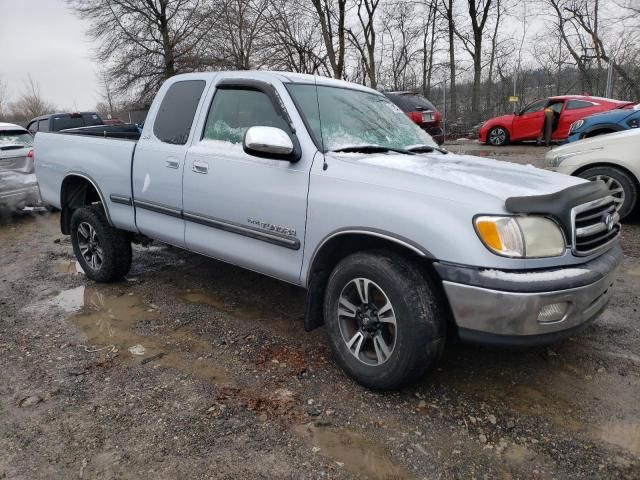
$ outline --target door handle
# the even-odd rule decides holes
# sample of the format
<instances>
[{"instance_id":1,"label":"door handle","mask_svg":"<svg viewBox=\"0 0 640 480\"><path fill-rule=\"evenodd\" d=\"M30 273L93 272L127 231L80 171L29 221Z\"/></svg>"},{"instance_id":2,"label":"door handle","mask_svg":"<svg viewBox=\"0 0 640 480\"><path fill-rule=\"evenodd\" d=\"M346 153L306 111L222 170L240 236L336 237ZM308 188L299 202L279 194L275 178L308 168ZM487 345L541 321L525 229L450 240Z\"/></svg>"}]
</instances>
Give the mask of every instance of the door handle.
<instances>
[{"instance_id":1,"label":"door handle","mask_svg":"<svg viewBox=\"0 0 640 480\"><path fill-rule=\"evenodd\" d=\"M192 171L196 173L205 174L207 174L209 166L207 162L203 161L195 160L192 165Z\"/></svg>"},{"instance_id":2,"label":"door handle","mask_svg":"<svg viewBox=\"0 0 640 480\"><path fill-rule=\"evenodd\" d=\"M179 161L174 159L173 159L170 158L165 161L165 165L167 168L178 169L179 167Z\"/></svg>"}]
</instances>

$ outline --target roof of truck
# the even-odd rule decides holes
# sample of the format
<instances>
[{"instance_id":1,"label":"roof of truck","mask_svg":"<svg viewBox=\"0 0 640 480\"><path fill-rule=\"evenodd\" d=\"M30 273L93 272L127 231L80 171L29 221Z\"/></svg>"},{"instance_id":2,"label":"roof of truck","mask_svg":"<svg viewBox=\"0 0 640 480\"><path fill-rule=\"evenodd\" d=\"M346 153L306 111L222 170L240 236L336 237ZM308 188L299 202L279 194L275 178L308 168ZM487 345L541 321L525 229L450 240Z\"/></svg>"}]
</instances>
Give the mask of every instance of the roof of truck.
<instances>
[{"instance_id":1,"label":"roof of truck","mask_svg":"<svg viewBox=\"0 0 640 480\"><path fill-rule=\"evenodd\" d=\"M187 78L200 79L222 75L226 77L230 77L269 81L278 80L284 83L304 83L313 84L317 82L318 85L355 89L371 92L380 93L368 87L354 83L318 75L305 74L292 72L270 71L240 70L242 71L228 71L189 73L177 75L170 79Z\"/></svg>"}]
</instances>

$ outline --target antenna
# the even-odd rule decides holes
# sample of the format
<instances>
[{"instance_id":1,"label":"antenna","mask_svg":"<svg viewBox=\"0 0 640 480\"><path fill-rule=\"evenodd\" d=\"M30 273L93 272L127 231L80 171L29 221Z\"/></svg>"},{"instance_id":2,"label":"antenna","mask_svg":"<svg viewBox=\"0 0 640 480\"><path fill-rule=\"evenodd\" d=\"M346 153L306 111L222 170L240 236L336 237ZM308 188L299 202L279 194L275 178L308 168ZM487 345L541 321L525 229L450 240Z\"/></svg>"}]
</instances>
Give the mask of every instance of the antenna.
<instances>
[{"instance_id":1,"label":"antenna","mask_svg":"<svg viewBox=\"0 0 640 480\"><path fill-rule=\"evenodd\" d=\"M320 128L320 139L322 147L323 163L323 171L326 171L328 169L328 165L326 161L325 149L323 135L322 123L320 109L318 89L317 81L317 77L314 73L314 81L316 93L316 99L318 110L318 116Z\"/></svg>"}]
</instances>

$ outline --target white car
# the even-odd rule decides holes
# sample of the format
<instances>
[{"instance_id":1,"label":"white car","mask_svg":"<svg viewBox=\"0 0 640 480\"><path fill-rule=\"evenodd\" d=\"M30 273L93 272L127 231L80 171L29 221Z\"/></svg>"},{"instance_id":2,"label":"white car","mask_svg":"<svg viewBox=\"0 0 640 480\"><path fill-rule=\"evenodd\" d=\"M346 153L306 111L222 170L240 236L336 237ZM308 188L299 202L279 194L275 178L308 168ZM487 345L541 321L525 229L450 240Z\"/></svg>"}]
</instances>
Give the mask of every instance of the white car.
<instances>
[{"instance_id":1,"label":"white car","mask_svg":"<svg viewBox=\"0 0 640 480\"><path fill-rule=\"evenodd\" d=\"M36 205L41 204L36 176L34 172L33 143L33 137L26 129L18 125L7 123L0 123L0 211L14 211L21 210L28 205Z\"/></svg>"},{"instance_id":2,"label":"white car","mask_svg":"<svg viewBox=\"0 0 640 480\"><path fill-rule=\"evenodd\" d=\"M624 218L634 211L638 203L638 196L640 189L640 129L634 129L585 139L552 149L546 155L547 167L551 170L591 180L601 180L605 182L615 200L620 217Z\"/></svg>"}]
</instances>

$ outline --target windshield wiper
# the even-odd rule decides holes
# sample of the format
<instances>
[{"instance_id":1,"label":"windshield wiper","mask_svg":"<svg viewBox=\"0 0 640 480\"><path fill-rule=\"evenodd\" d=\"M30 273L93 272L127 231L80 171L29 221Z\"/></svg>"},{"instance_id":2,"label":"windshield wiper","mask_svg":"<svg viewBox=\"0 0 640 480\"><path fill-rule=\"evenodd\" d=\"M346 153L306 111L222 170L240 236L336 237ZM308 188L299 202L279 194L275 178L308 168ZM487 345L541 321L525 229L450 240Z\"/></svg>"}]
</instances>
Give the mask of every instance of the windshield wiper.
<instances>
[{"instance_id":1,"label":"windshield wiper","mask_svg":"<svg viewBox=\"0 0 640 480\"><path fill-rule=\"evenodd\" d=\"M410 155L414 155L417 154L412 151L407 150L381 146L379 145L354 145L331 150L331 152L344 153L379 153L392 152Z\"/></svg>"},{"instance_id":2,"label":"windshield wiper","mask_svg":"<svg viewBox=\"0 0 640 480\"><path fill-rule=\"evenodd\" d=\"M442 148L434 146L428 145L416 145L418 146L414 146L407 148L407 151L415 153L430 153L436 151L437 151L444 154L450 153L446 150Z\"/></svg>"}]
</instances>

